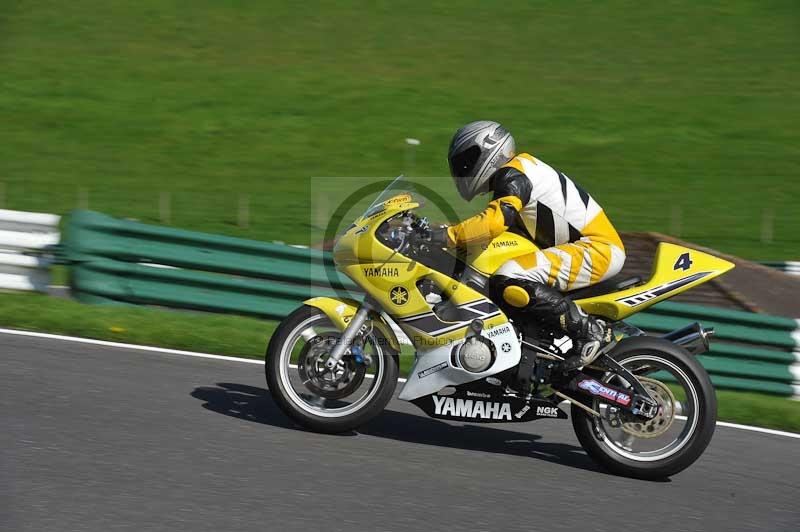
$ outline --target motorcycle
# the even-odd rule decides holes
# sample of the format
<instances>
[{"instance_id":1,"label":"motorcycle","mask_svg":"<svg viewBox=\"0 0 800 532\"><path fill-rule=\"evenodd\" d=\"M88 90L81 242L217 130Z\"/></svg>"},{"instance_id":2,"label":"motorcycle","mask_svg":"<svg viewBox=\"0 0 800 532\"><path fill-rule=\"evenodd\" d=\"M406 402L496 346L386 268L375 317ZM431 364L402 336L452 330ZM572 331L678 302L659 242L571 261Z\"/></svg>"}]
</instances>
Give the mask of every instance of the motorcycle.
<instances>
[{"instance_id":1,"label":"motorcycle","mask_svg":"<svg viewBox=\"0 0 800 532\"><path fill-rule=\"evenodd\" d=\"M427 220L414 213L420 206L399 177L336 241L333 252L334 264L366 293L362 298L313 297L283 320L267 347L265 370L270 393L283 412L300 425L315 432L334 433L353 431L381 413L393 396L398 380L401 349L415 354L398 399L412 402L430 417L453 421L487 423L519 423L544 418L571 420L577 439L590 457L615 474L647 479L663 478L678 473L696 461L713 437L716 419L716 399L710 378L695 356L707 351L712 330L695 323L661 336L649 335L624 321L629 316L731 270L734 264L703 252L668 243L659 243L650 280L607 281L566 294L582 309L611 323L617 343L587 366L571 370L560 369L571 343L558 327L502 308L488 297L489 278L505 261L538 250L529 239L510 231L481 246L458 252L432 248L424 237L431 231ZM569 404L569 417L562 407Z\"/></svg>"}]
</instances>

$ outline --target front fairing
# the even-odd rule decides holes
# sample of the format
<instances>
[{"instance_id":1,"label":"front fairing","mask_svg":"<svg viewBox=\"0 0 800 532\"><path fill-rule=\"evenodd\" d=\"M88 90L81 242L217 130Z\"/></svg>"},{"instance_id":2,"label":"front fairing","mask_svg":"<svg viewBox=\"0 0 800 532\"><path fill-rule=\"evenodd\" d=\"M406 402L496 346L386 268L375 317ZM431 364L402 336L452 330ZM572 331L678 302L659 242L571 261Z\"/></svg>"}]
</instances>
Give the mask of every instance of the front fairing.
<instances>
[{"instance_id":1,"label":"front fairing","mask_svg":"<svg viewBox=\"0 0 800 532\"><path fill-rule=\"evenodd\" d=\"M383 223L399 214L419 207L421 205L409 194L399 194L371 207L366 213L358 218L337 240L333 249L334 263L340 268L347 265L389 262L410 262L410 259L398 253L384 244L376 237L375 232Z\"/></svg>"},{"instance_id":2,"label":"front fairing","mask_svg":"<svg viewBox=\"0 0 800 532\"><path fill-rule=\"evenodd\" d=\"M466 383L502 372L518 364L520 357L520 348L514 328L508 325L508 319L502 311L482 294L471 287L393 248L405 249L404 243L394 244L393 230L411 221L403 214L420 206L410 194L400 194L374 205L347 229L334 245L334 258L337 268L346 275L370 297L371 301L391 318L411 341L418 355L400 396L403 400L411 400L434 393L443 387ZM463 342L475 322L480 322L484 331L480 333L495 345L496 361L485 371L473 373L451 363L452 348ZM439 302L429 300L420 288L422 279L433 294L439 295Z\"/></svg>"}]
</instances>

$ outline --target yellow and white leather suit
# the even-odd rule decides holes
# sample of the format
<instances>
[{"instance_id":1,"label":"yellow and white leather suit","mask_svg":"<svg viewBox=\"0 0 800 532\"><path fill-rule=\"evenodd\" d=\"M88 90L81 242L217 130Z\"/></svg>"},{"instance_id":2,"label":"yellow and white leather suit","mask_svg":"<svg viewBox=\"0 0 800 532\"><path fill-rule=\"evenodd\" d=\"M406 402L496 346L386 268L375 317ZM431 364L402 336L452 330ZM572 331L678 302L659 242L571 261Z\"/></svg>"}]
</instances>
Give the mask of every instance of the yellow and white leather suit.
<instances>
[{"instance_id":1,"label":"yellow and white leather suit","mask_svg":"<svg viewBox=\"0 0 800 532\"><path fill-rule=\"evenodd\" d=\"M492 177L493 199L483 212L446 229L450 246L469 246L487 242L515 225L531 239L541 251L512 259L503 264L494 275L515 279L523 279L548 285L564 292L588 286L616 275L622 268L625 258L624 246L617 232L601 207L590 195L563 173L525 152L515 157L498 170Z\"/></svg>"}]
</instances>

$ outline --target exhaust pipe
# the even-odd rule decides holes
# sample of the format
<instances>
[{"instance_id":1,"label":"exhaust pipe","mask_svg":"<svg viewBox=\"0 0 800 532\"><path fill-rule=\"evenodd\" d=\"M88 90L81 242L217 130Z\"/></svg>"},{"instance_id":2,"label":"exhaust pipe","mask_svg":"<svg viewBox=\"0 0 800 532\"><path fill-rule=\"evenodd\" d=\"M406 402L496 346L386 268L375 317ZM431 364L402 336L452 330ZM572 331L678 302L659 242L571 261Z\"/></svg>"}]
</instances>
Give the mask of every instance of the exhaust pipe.
<instances>
[{"instance_id":1,"label":"exhaust pipe","mask_svg":"<svg viewBox=\"0 0 800 532\"><path fill-rule=\"evenodd\" d=\"M714 328L705 329L698 323L696 322L685 327L678 329L663 335L662 338L666 339L684 348L693 355L698 355L709 351L709 338L714 335Z\"/></svg>"}]
</instances>

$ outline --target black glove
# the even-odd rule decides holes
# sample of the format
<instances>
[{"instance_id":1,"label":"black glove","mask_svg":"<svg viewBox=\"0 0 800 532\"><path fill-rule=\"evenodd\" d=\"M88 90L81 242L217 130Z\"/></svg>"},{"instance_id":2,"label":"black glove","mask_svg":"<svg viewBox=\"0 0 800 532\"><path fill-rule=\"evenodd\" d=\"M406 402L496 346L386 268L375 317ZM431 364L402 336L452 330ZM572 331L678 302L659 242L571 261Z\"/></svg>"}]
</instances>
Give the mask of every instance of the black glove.
<instances>
[{"instance_id":1,"label":"black glove","mask_svg":"<svg viewBox=\"0 0 800 532\"><path fill-rule=\"evenodd\" d=\"M422 228L413 234L411 242L413 246L420 249L425 248L430 250L435 249L440 249L446 247L448 243L447 226L443 225L435 225Z\"/></svg>"},{"instance_id":2,"label":"black glove","mask_svg":"<svg viewBox=\"0 0 800 532\"><path fill-rule=\"evenodd\" d=\"M448 227L445 225L435 225L430 228L430 233L429 240L431 247L442 248L448 246L448 235L447 231Z\"/></svg>"}]
</instances>

